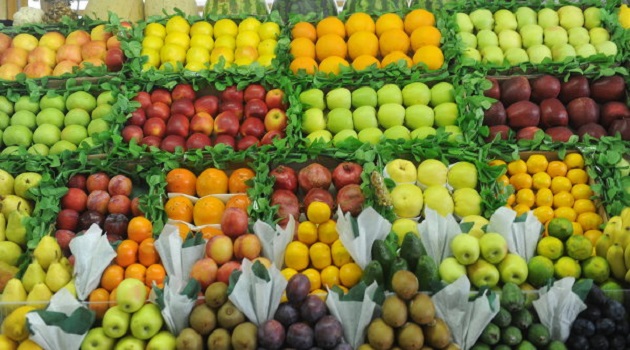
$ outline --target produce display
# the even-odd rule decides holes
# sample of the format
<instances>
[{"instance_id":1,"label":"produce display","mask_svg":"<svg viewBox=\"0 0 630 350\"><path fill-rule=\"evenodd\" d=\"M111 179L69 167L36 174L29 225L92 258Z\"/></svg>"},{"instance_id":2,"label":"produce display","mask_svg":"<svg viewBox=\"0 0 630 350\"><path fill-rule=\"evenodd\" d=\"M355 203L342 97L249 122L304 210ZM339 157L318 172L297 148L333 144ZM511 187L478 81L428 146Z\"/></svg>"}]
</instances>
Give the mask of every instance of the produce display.
<instances>
[{"instance_id":1,"label":"produce display","mask_svg":"<svg viewBox=\"0 0 630 350\"><path fill-rule=\"evenodd\" d=\"M435 350L538 349L623 349L628 347L630 264L630 114L627 94L630 11L621 1L563 4L524 2L358 0L336 1L239 0L177 1L168 0L90 1L79 14L63 1L42 1L43 9L22 8L0 34L0 211L0 349L228 349Z\"/></svg>"}]
</instances>

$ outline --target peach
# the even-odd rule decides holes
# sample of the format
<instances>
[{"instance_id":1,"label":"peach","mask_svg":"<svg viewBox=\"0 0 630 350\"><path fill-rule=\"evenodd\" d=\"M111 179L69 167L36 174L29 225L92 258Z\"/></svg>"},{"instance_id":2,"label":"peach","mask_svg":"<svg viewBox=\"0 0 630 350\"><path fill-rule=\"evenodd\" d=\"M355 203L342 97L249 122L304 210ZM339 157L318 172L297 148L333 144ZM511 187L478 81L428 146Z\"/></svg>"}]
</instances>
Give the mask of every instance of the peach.
<instances>
[{"instance_id":1,"label":"peach","mask_svg":"<svg viewBox=\"0 0 630 350\"><path fill-rule=\"evenodd\" d=\"M112 33L108 31L106 31L104 23L100 25L98 25L91 30L90 35L92 41L99 41L106 42L111 36L112 38Z\"/></svg>"},{"instance_id":2,"label":"peach","mask_svg":"<svg viewBox=\"0 0 630 350\"><path fill-rule=\"evenodd\" d=\"M122 195L114 195L110 198L107 209L109 213L117 213L127 215L131 212L131 201L128 196Z\"/></svg>"},{"instance_id":3,"label":"peach","mask_svg":"<svg viewBox=\"0 0 630 350\"><path fill-rule=\"evenodd\" d=\"M12 63L7 63L0 66L0 79L9 80L15 80L16 75L22 72L22 67L19 66Z\"/></svg>"},{"instance_id":4,"label":"peach","mask_svg":"<svg viewBox=\"0 0 630 350\"><path fill-rule=\"evenodd\" d=\"M95 58L99 59L104 60L107 50L105 42L96 41L92 41L85 44L81 47L81 54L84 61L91 58Z\"/></svg>"},{"instance_id":5,"label":"peach","mask_svg":"<svg viewBox=\"0 0 630 350\"><path fill-rule=\"evenodd\" d=\"M241 259L246 258L250 260L253 260L259 257L261 250L261 244L259 239L256 235L252 234L245 234L238 237L234 242L234 254L237 259Z\"/></svg>"},{"instance_id":6,"label":"peach","mask_svg":"<svg viewBox=\"0 0 630 350\"><path fill-rule=\"evenodd\" d=\"M3 65L7 63L11 63L22 68L27 64L28 53L25 49L16 47L10 47L3 53L0 59L0 65Z\"/></svg>"},{"instance_id":7,"label":"peach","mask_svg":"<svg viewBox=\"0 0 630 350\"><path fill-rule=\"evenodd\" d=\"M89 65L90 66L98 67L100 66L104 66L105 64L103 60L96 58L90 58L83 60L79 65L80 69L84 69L85 68Z\"/></svg>"},{"instance_id":8,"label":"peach","mask_svg":"<svg viewBox=\"0 0 630 350\"><path fill-rule=\"evenodd\" d=\"M61 209L72 209L78 212L83 212L87 207L88 196L82 189L76 188L69 188L67 193L61 198Z\"/></svg>"},{"instance_id":9,"label":"peach","mask_svg":"<svg viewBox=\"0 0 630 350\"><path fill-rule=\"evenodd\" d=\"M12 45L13 47L17 47L27 50L25 51L30 51L37 47L39 42L37 38L30 34L22 33L15 36L12 41Z\"/></svg>"},{"instance_id":10,"label":"peach","mask_svg":"<svg viewBox=\"0 0 630 350\"><path fill-rule=\"evenodd\" d=\"M272 263L270 260L264 257L259 257L251 261L253 262L251 263L255 263L257 261L259 262L268 269L271 267Z\"/></svg>"},{"instance_id":11,"label":"peach","mask_svg":"<svg viewBox=\"0 0 630 350\"><path fill-rule=\"evenodd\" d=\"M83 30L77 30L72 32L66 37L65 44L68 44L81 46L91 40L90 34Z\"/></svg>"},{"instance_id":12,"label":"peach","mask_svg":"<svg viewBox=\"0 0 630 350\"><path fill-rule=\"evenodd\" d=\"M0 52L4 52L6 49L10 47L12 42L12 38L9 36L3 33L0 33Z\"/></svg>"},{"instance_id":13,"label":"peach","mask_svg":"<svg viewBox=\"0 0 630 350\"><path fill-rule=\"evenodd\" d=\"M102 172L97 172L99 173L92 174L88 176L86 182L86 186L88 193L98 190L107 191L110 179L108 175Z\"/></svg>"},{"instance_id":14,"label":"peach","mask_svg":"<svg viewBox=\"0 0 630 350\"><path fill-rule=\"evenodd\" d=\"M49 48L55 51L65 44L66 39L64 35L59 32L54 31L52 32L48 32L43 35L42 36L39 41L39 46L44 46Z\"/></svg>"},{"instance_id":15,"label":"peach","mask_svg":"<svg viewBox=\"0 0 630 350\"><path fill-rule=\"evenodd\" d=\"M68 60L63 60L58 63L53 70L52 75L55 76L60 76L68 73L72 75L74 68L79 66L76 62Z\"/></svg>"},{"instance_id":16,"label":"peach","mask_svg":"<svg viewBox=\"0 0 630 350\"><path fill-rule=\"evenodd\" d=\"M57 50L56 55L57 62L66 61L71 61L76 63L80 63L82 59L81 48L79 45L73 44L68 44L66 43Z\"/></svg>"},{"instance_id":17,"label":"peach","mask_svg":"<svg viewBox=\"0 0 630 350\"><path fill-rule=\"evenodd\" d=\"M37 61L37 62L30 63L25 66L23 71L28 78L40 78L52 75L52 68L45 63Z\"/></svg>"},{"instance_id":18,"label":"peach","mask_svg":"<svg viewBox=\"0 0 630 350\"><path fill-rule=\"evenodd\" d=\"M141 216L145 215L143 213L140 209L140 197L136 197L132 199L131 204L131 212L133 216Z\"/></svg>"},{"instance_id":19,"label":"peach","mask_svg":"<svg viewBox=\"0 0 630 350\"><path fill-rule=\"evenodd\" d=\"M38 47L29 52L27 59L28 63L39 62L43 62L51 68L55 66L56 62L56 55L54 50L48 47L44 46L38 46Z\"/></svg>"},{"instance_id":20,"label":"peach","mask_svg":"<svg viewBox=\"0 0 630 350\"><path fill-rule=\"evenodd\" d=\"M214 282L217 276L218 267L216 263L213 259L209 258L204 258L199 260L195 263L191 269L190 273L190 277L194 278L200 283L202 291L206 289L208 286Z\"/></svg>"},{"instance_id":21,"label":"peach","mask_svg":"<svg viewBox=\"0 0 630 350\"><path fill-rule=\"evenodd\" d=\"M117 37L118 36L113 36L109 38L106 43L107 49L118 48L120 48L120 42Z\"/></svg>"},{"instance_id":22,"label":"peach","mask_svg":"<svg viewBox=\"0 0 630 350\"><path fill-rule=\"evenodd\" d=\"M92 192L88 195L87 202L87 209L91 211L95 211L102 214L106 214L108 209L108 205L111 197L106 191L98 190Z\"/></svg>"},{"instance_id":23,"label":"peach","mask_svg":"<svg viewBox=\"0 0 630 350\"><path fill-rule=\"evenodd\" d=\"M131 194L133 186L131 179L123 175L117 175L112 177L108 185L108 191L111 196L120 195L128 196Z\"/></svg>"},{"instance_id":24,"label":"peach","mask_svg":"<svg viewBox=\"0 0 630 350\"><path fill-rule=\"evenodd\" d=\"M216 280L224 283L229 284L229 278L233 271L236 270L240 270L241 268L241 264L235 261L231 261L224 264L218 269L216 276Z\"/></svg>"},{"instance_id":25,"label":"peach","mask_svg":"<svg viewBox=\"0 0 630 350\"><path fill-rule=\"evenodd\" d=\"M228 237L224 235L219 235L214 237L213 237L207 242L205 252L206 250L206 256L213 259L217 264L221 265L231 260L233 256L233 245L232 240Z\"/></svg>"}]
</instances>

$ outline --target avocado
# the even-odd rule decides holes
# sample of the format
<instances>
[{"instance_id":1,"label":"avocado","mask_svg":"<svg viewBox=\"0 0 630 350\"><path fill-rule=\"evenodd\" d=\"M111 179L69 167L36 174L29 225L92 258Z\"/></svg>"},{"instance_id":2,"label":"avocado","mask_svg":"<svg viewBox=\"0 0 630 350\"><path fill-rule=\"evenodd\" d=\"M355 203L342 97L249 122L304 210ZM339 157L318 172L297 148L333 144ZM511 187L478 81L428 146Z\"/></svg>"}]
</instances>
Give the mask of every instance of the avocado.
<instances>
[{"instance_id":1,"label":"avocado","mask_svg":"<svg viewBox=\"0 0 630 350\"><path fill-rule=\"evenodd\" d=\"M497 345L492 349L495 350L511 350L511 347L507 345L503 344L499 344Z\"/></svg>"},{"instance_id":2,"label":"avocado","mask_svg":"<svg viewBox=\"0 0 630 350\"><path fill-rule=\"evenodd\" d=\"M518 350L537 350L537 347L536 347L530 342L526 340L524 340L515 348Z\"/></svg>"},{"instance_id":3,"label":"avocado","mask_svg":"<svg viewBox=\"0 0 630 350\"><path fill-rule=\"evenodd\" d=\"M474 345L470 350L491 350L491 347L488 345L482 343L478 343Z\"/></svg>"},{"instance_id":4,"label":"avocado","mask_svg":"<svg viewBox=\"0 0 630 350\"><path fill-rule=\"evenodd\" d=\"M490 345L494 345L498 343L500 339L501 335L501 329L496 325L492 323L491 323L486 326L479 339L481 341L486 344Z\"/></svg>"},{"instance_id":5,"label":"avocado","mask_svg":"<svg viewBox=\"0 0 630 350\"><path fill-rule=\"evenodd\" d=\"M522 340L522 335L521 330L513 326L510 326L502 330L501 337L501 342L506 345L513 346L515 346L519 344Z\"/></svg>"},{"instance_id":6,"label":"avocado","mask_svg":"<svg viewBox=\"0 0 630 350\"><path fill-rule=\"evenodd\" d=\"M401 245L400 252L400 257L406 260L409 267L416 268L417 262L421 255L425 254L426 256L426 251L423 246L420 239L419 235L412 232L408 232L404 237Z\"/></svg>"},{"instance_id":7,"label":"avocado","mask_svg":"<svg viewBox=\"0 0 630 350\"><path fill-rule=\"evenodd\" d=\"M495 316L491 322L495 324L501 328L503 328L508 327L511 323L512 317L510 312L506 309L502 307L501 307L499 311Z\"/></svg>"},{"instance_id":8,"label":"avocado","mask_svg":"<svg viewBox=\"0 0 630 350\"><path fill-rule=\"evenodd\" d=\"M518 328L522 331L524 331L528 329L533 322L533 317L530 311L526 309L522 309L522 310L515 312L512 316L512 320L511 325L512 325Z\"/></svg>"},{"instance_id":9,"label":"avocado","mask_svg":"<svg viewBox=\"0 0 630 350\"><path fill-rule=\"evenodd\" d=\"M560 341L554 340L555 341L551 341L547 347L546 350L567 350L567 348L565 344Z\"/></svg>"},{"instance_id":10,"label":"avocado","mask_svg":"<svg viewBox=\"0 0 630 350\"><path fill-rule=\"evenodd\" d=\"M513 283L509 282L503 286L502 293L500 298L500 302L501 306L505 308L511 312L515 312L523 309L525 302L525 297L521 290L519 286Z\"/></svg>"},{"instance_id":11,"label":"avocado","mask_svg":"<svg viewBox=\"0 0 630 350\"><path fill-rule=\"evenodd\" d=\"M547 345L550 341L550 333L548 329L543 324L537 323L531 325L527 331L527 340L535 346L539 348Z\"/></svg>"}]
</instances>

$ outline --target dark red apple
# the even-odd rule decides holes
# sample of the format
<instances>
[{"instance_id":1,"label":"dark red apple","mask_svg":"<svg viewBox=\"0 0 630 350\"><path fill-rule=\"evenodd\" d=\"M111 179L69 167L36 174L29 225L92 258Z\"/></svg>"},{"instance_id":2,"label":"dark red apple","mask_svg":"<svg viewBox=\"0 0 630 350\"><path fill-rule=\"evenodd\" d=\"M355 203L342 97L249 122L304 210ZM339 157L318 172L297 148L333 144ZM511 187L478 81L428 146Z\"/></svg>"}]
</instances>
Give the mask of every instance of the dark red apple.
<instances>
[{"instance_id":1,"label":"dark red apple","mask_svg":"<svg viewBox=\"0 0 630 350\"><path fill-rule=\"evenodd\" d=\"M360 214L363 208L363 205L365 201L365 197L359 185L355 184L351 184L343 187L337 194L337 202L342 212L350 212L352 216L356 216Z\"/></svg>"},{"instance_id":2,"label":"dark red apple","mask_svg":"<svg viewBox=\"0 0 630 350\"><path fill-rule=\"evenodd\" d=\"M574 135L573 131L567 127L563 126L559 126L555 127L549 128L545 130L545 133L549 135L554 142L568 142L570 138L570 137Z\"/></svg>"},{"instance_id":3,"label":"dark red apple","mask_svg":"<svg viewBox=\"0 0 630 350\"><path fill-rule=\"evenodd\" d=\"M179 146L182 150L186 151L186 141L184 137L177 135L169 135L164 138L160 144L160 149L167 152L174 153Z\"/></svg>"},{"instance_id":4,"label":"dark red apple","mask_svg":"<svg viewBox=\"0 0 630 350\"><path fill-rule=\"evenodd\" d=\"M235 238L244 234L248 233L248 216L246 211L240 208L232 207L225 209L221 219L221 229L226 236L233 238Z\"/></svg>"},{"instance_id":5,"label":"dark red apple","mask_svg":"<svg viewBox=\"0 0 630 350\"><path fill-rule=\"evenodd\" d=\"M148 106L152 104L151 97L149 93L144 91L140 91L133 99L133 101L138 101L141 105L140 109L144 109L148 108Z\"/></svg>"},{"instance_id":6,"label":"dark red apple","mask_svg":"<svg viewBox=\"0 0 630 350\"><path fill-rule=\"evenodd\" d=\"M598 123L600 114L599 105L592 99L588 97L580 97L572 100L567 106L567 110L571 126L575 129L579 129L583 125L591 123Z\"/></svg>"},{"instance_id":7,"label":"dark red apple","mask_svg":"<svg viewBox=\"0 0 630 350\"><path fill-rule=\"evenodd\" d=\"M166 135L174 135L181 136L183 139L189 135L190 123L189 119L185 116L181 114L177 114L170 117L166 126ZM183 101L182 99L178 101Z\"/></svg>"},{"instance_id":8,"label":"dark red apple","mask_svg":"<svg viewBox=\"0 0 630 350\"><path fill-rule=\"evenodd\" d=\"M229 135L235 137L238 133L240 125L239 124L239 119L233 111L226 111L221 113L215 118L214 123L214 131L216 135Z\"/></svg>"},{"instance_id":9,"label":"dark red apple","mask_svg":"<svg viewBox=\"0 0 630 350\"><path fill-rule=\"evenodd\" d=\"M603 103L611 101L622 101L626 94L626 86L624 78L618 75L613 76L608 76L599 78L590 84L590 97L599 103Z\"/></svg>"},{"instance_id":10,"label":"dark red apple","mask_svg":"<svg viewBox=\"0 0 630 350\"><path fill-rule=\"evenodd\" d=\"M608 129L609 135L614 136L620 135L621 139L625 141L630 141L630 118L624 119L618 119L613 121Z\"/></svg>"},{"instance_id":11,"label":"dark red apple","mask_svg":"<svg viewBox=\"0 0 630 350\"><path fill-rule=\"evenodd\" d=\"M503 140L507 140L511 131L511 129L506 125L495 125L489 127L489 135L485 138L485 142L489 142L494 141L497 135L501 135L500 136L499 138Z\"/></svg>"},{"instance_id":12,"label":"dark red apple","mask_svg":"<svg viewBox=\"0 0 630 350\"><path fill-rule=\"evenodd\" d=\"M299 186L304 192L308 192L311 188L318 188L329 189L332 182L332 175L329 169L318 163L312 163L301 169L298 173L298 182Z\"/></svg>"},{"instance_id":13,"label":"dark red apple","mask_svg":"<svg viewBox=\"0 0 630 350\"><path fill-rule=\"evenodd\" d=\"M275 108L270 110L265 116L264 121L265 129L268 131L272 131L274 130L281 131L285 130L288 122L286 114L284 111L278 108Z\"/></svg>"},{"instance_id":14,"label":"dark red apple","mask_svg":"<svg viewBox=\"0 0 630 350\"><path fill-rule=\"evenodd\" d=\"M208 146L212 146L212 142L210 138L206 134L200 133L192 133L194 134L190 135L186 141L186 149L190 150L191 149L203 149Z\"/></svg>"},{"instance_id":15,"label":"dark red apple","mask_svg":"<svg viewBox=\"0 0 630 350\"><path fill-rule=\"evenodd\" d=\"M170 114L170 107L164 103L160 102L155 102L147 108L146 113L146 114L149 119L152 118L157 118L161 119L165 121L169 118Z\"/></svg>"},{"instance_id":16,"label":"dark red apple","mask_svg":"<svg viewBox=\"0 0 630 350\"><path fill-rule=\"evenodd\" d=\"M72 188L77 188L81 189L85 191L86 190L86 186L87 178L84 174L74 174L69 178L68 182L67 187Z\"/></svg>"},{"instance_id":17,"label":"dark red apple","mask_svg":"<svg viewBox=\"0 0 630 350\"><path fill-rule=\"evenodd\" d=\"M621 102L615 101L611 101L613 102L608 102L601 106L599 123L606 128L610 126L614 120L621 119L630 118L630 110L626 104Z\"/></svg>"},{"instance_id":18,"label":"dark red apple","mask_svg":"<svg viewBox=\"0 0 630 350\"><path fill-rule=\"evenodd\" d=\"M528 79L524 76L516 76L508 78L501 83L501 100L506 107L520 101L528 101L531 96L531 86Z\"/></svg>"},{"instance_id":19,"label":"dark red apple","mask_svg":"<svg viewBox=\"0 0 630 350\"><path fill-rule=\"evenodd\" d=\"M224 102L219 105L219 112L231 111L232 112L237 116L238 120L242 119L244 115L244 107L242 103L234 102Z\"/></svg>"},{"instance_id":20,"label":"dark red apple","mask_svg":"<svg viewBox=\"0 0 630 350\"><path fill-rule=\"evenodd\" d=\"M242 104L244 99L244 93L242 90L238 90L236 86L230 86L225 89L225 90L221 92L221 101L225 103L227 102L231 102L238 103Z\"/></svg>"},{"instance_id":21,"label":"dark red apple","mask_svg":"<svg viewBox=\"0 0 630 350\"><path fill-rule=\"evenodd\" d=\"M160 102L164 103L169 106L171 105L172 101L172 97L169 91L165 89L161 88L159 88L154 90L151 94L151 100L153 104Z\"/></svg>"},{"instance_id":22,"label":"dark red apple","mask_svg":"<svg viewBox=\"0 0 630 350\"><path fill-rule=\"evenodd\" d=\"M277 139L281 139L285 137L285 136L284 132L276 130L274 130L267 132L262 138L259 145L272 145L274 140Z\"/></svg>"},{"instance_id":23,"label":"dark red apple","mask_svg":"<svg viewBox=\"0 0 630 350\"><path fill-rule=\"evenodd\" d=\"M599 124L595 123L589 123L583 125L577 130L577 134L579 135L581 139L584 139L584 136L588 134L590 136L594 138L599 139L604 136L608 136L605 128Z\"/></svg>"},{"instance_id":24,"label":"dark red apple","mask_svg":"<svg viewBox=\"0 0 630 350\"><path fill-rule=\"evenodd\" d=\"M164 120L160 118L149 118L144 125L143 130L145 136L155 136L162 139L166 133L166 124Z\"/></svg>"},{"instance_id":25,"label":"dark red apple","mask_svg":"<svg viewBox=\"0 0 630 350\"><path fill-rule=\"evenodd\" d=\"M210 114L206 112L197 112L192 118L190 122L190 132L201 133L207 135L211 135L213 131L214 127L214 120Z\"/></svg>"},{"instance_id":26,"label":"dark red apple","mask_svg":"<svg viewBox=\"0 0 630 350\"><path fill-rule=\"evenodd\" d=\"M159 148L162 138L157 136L145 136L142 140L141 144L147 147L154 147Z\"/></svg>"},{"instance_id":27,"label":"dark red apple","mask_svg":"<svg viewBox=\"0 0 630 350\"><path fill-rule=\"evenodd\" d=\"M262 85L258 84L250 84L244 91L244 101L247 102L253 99L256 99L265 100L266 90Z\"/></svg>"},{"instance_id":28,"label":"dark red apple","mask_svg":"<svg viewBox=\"0 0 630 350\"><path fill-rule=\"evenodd\" d=\"M221 144L225 144L235 149L236 147L236 142L234 137L230 135L224 134L223 135L219 135L216 137L214 142L215 146Z\"/></svg>"},{"instance_id":29,"label":"dark red apple","mask_svg":"<svg viewBox=\"0 0 630 350\"><path fill-rule=\"evenodd\" d=\"M509 106L506 110L507 118L509 126L516 129L521 128L532 126L537 126L540 121L540 110L539 106L529 101L525 100L521 100Z\"/></svg>"},{"instance_id":30,"label":"dark red apple","mask_svg":"<svg viewBox=\"0 0 630 350\"><path fill-rule=\"evenodd\" d=\"M276 108L286 110L287 106L284 100L285 96L284 92L280 89L273 89L268 91L265 97L265 102L270 110Z\"/></svg>"},{"instance_id":31,"label":"dark red apple","mask_svg":"<svg viewBox=\"0 0 630 350\"><path fill-rule=\"evenodd\" d=\"M300 215L299 204L297 196L292 192L288 190L281 189L273 191L271 198L271 206L276 206L278 204L277 217L281 220L277 223L283 227L288 223L290 216L293 216L296 221L298 220Z\"/></svg>"},{"instance_id":32,"label":"dark red apple","mask_svg":"<svg viewBox=\"0 0 630 350\"><path fill-rule=\"evenodd\" d=\"M146 114L144 109L138 109L131 113L131 114L127 121L127 124L130 125L143 126L146 121Z\"/></svg>"},{"instance_id":33,"label":"dark red apple","mask_svg":"<svg viewBox=\"0 0 630 350\"><path fill-rule=\"evenodd\" d=\"M194 107L196 113L204 112L209 114L212 116L216 116L218 110L219 100L218 96L210 95L206 95L198 98L194 101Z\"/></svg>"},{"instance_id":34,"label":"dark red apple","mask_svg":"<svg viewBox=\"0 0 630 350\"><path fill-rule=\"evenodd\" d=\"M62 209L58 214L56 220L56 225L57 229L74 231L78 228L79 214L76 210L70 209Z\"/></svg>"},{"instance_id":35,"label":"dark red apple","mask_svg":"<svg viewBox=\"0 0 630 350\"><path fill-rule=\"evenodd\" d=\"M569 117L564 105L563 105L561 101L555 98L544 99L540 104L540 113L541 117L540 124L545 128L557 126L567 126L569 121Z\"/></svg>"},{"instance_id":36,"label":"dark red apple","mask_svg":"<svg viewBox=\"0 0 630 350\"><path fill-rule=\"evenodd\" d=\"M520 129L517 133L516 136L517 140L523 139L532 140L537 132L543 129L541 129L535 126L531 126Z\"/></svg>"},{"instance_id":37,"label":"dark red apple","mask_svg":"<svg viewBox=\"0 0 630 350\"><path fill-rule=\"evenodd\" d=\"M102 228L104 220L104 215L98 212L94 211L86 211L80 215L79 220L78 230L85 230L89 229L92 224L96 224Z\"/></svg>"},{"instance_id":38,"label":"dark red apple","mask_svg":"<svg viewBox=\"0 0 630 350\"><path fill-rule=\"evenodd\" d=\"M497 101L492 104L488 110L484 111L484 115L483 124L488 126L499 125L504 125L506 122L506 111L501 101Z\"/></svg>"},{"instance_id":39,"label":"dark red apple","mask_svg":"<svg viewBox=\"0 0 630 350\"><path fill-rule=\"evenodd\" d=\"M361 175L363 170L362 166L356 163L352 162L343 162L336 166L332 173L332 180L336 189L339 190L345 186L351 184L361 184Z\"/></svg>"},{"instance_id":40,"label":"dark red apple","mask_svg":"<svg viewBox=\"0 0 630 350\"><path fill-rule=\"evenodd\" d=\"M132 142L130 141L134 139L136 144L139 144L144 136L143 131L143 130L140 126L134 125L126 125L121 132L124 142L128 143Z\"/></svg>"},{"instance_id":41,"label":"dark red apple","mask_svg":"<svg viewBox=\"0 0 630 350\"><path fill-rule=\"evenodd\" d=\"M268 108L264 101L260 99L250 99L246 104L244 108L244 114L246 118L254 117L255 118L264 119L268 111Z\"/></svg>"},{"instance_id":42,"label":"dark red apple","mask_svg":"<svg viewBox=\"0 0 630 350\"><path fill-rule=\"evenodd\" d=\"M257 138L263 137L266 131L265 126L262 120L257 118L246 118L243 122L240 127L240 131L239 131L242 136L253 136Z\"/></svg>"},{"instance_id":43,"label":"dark red apple","mask_svg":"<svg viewBox=\"0 0 630 350\"><path fill-rule=\"evenodd\" d=\"M181 114L185 116L190 118L191 117L195 114L195 109L192 100L185 98L181 98L183 99L176 100L172 103L171 108L171 114Z\"/></svg>"},{"instance_id":44,"label":"dark red apple","mask_svg":"<svg viewBox=\"0 0 630 350\"><path fill-rule=\"evenodd\" d=\"M125 59L124 53L120 48L114 47L107 50L104 62L109 72L117 72L121 70Z\"/></svg>"},{"instance_id":45,"label":"dark red apple","mask_svg":"<svg viewBox=\"0 0 630 350\"><path fill-rule=\"evenodd\" d=\"M559 99L566 104L577 98L590 96L590 89L588 80L585 76L579 75L575 75L570 77L567 81L562 83L561 90L559 95Z\"/></svg>"},{"instance_id":46,"label":"dark red apple","mask_svg":"<svg viewBox=\"0 0 630 350\"><path fill-rule=\"evenodd\" d=\"M173 89L171 94L173 101L176 101L181 99L185 99L194 100L196 96L193 88L192 85L188 84L177 84Z\"/></svg>"},{"instance_id":47,"label":"dark red apple","mask_svg":"<svg viewBox=\"0 0 630 350\"><path fill-rule=\"evenodd\" d=\"M91 192L88 196L87 201L87 209L90 211L95 211L100 213L104 215L107 214L107 208L109 201L111 197L107 191L103 190L96 190Z\"/></svg>"},{"instance_id":48,"label":"dark red apple","mask_svg":"<svg viewBox=\"0 0 630 350\"><path fill-rule=\"evenodd\" d=\"M492 83L490 84L492 84L490 88L484 91L484 96L495 99L496 100L500 100L501 98L501 91L498 80L495 78L489 77L485 78Z\"/></svg>"},{"instance_id":49,"label":"dark red apple","mask_svg":"<svg viewBox=\"0 0 630 350\"><path fill-rule=\"evenodd\" d=\"M561 89L561 83L559 79L553 76L549 75L544 75L534 79L531 83L531 101L539 103L544 100L558 97L560 93Z\"/></svg>"},{"instance_id":50,"label":"dark red apple","mask_svg":"<svg viewBox=\"0 0 630 350\"><path fill-rule=\"evenodd\" d=\"M259 142L259 139L254 136L248 135L250 136L245 136L243 137L239 140L238 141L236 145L236 150L239 151L243 151L253 146L257 146Z\"/></svg>"},{"instance_id":51,"label":"dark red apple","mask_svg":"<svg viewBox=\"0 0 630 350\"><path fill-rule=\"evenodd\" d=\"M322 202L327 204L330 208L332 213L333 211L334 213L335 203L334 199L332 195L327 189L317 188L311 188L306 195L303 200L305 211L309 206L313 202Z\"/></svg>"},{"instance_id":52,"label":"dark red apple","mask_svg":"<svg viewBox=\"0 0 630 350\"><path fill-rule=\"evenodd\" d=\"M275 178L274 187L273 185L274 190L280 189L284 189L295 192L297 190L298 184L297 176L293 168L287 166L281 165L270 171L269 175Z\"/></svg>"}]
</instances>

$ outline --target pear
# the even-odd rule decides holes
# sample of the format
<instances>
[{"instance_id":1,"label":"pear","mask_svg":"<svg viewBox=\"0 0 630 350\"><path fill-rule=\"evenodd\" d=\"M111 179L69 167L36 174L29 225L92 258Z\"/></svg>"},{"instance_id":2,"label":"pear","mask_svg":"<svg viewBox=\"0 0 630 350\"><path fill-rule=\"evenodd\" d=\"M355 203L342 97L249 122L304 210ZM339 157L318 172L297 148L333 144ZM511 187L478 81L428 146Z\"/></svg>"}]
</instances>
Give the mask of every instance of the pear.
<instances>
[{"instance_id":1,"label":"pear","mask_svg":"<svg viewBox=\"0 0 630 350\"><path fill-rule=\"evenodd\" d=\"M44 283L46 277L46 273L42 267L37 261L33 261L27 268L22 278L22 282L26 292L31 292L34 286L40 283Z\"/></svg>"},{"instance_id":2,"label":"pear","mask_svg":"<svg viewBox=\"0 0 630 350\"><path fill-rule=\"evenodd\" d=\"M14 278L19 271L19 270L16 266L12 266L4 262L0 261L0 293L3 291L7 283L10 279Z\"/></svg>"},{"instance_id":3,"label":"pear","mask_svg":"<svg viewBox=\"0 0 630 350\"><path fill-rule=\"evenodd\" d=\"M71 280L71 276L67 269L58 262L55 262L50 265L46 275L45 282L52 292L56 292L55 293L65 286Z\"/></svg>"},{"instance_id":4,"label":"pear","mask_svg":"<svg viewBox=\"0 0 630 350\"><path fill-rule=\"evenodd\" d=\"M31 203L27 200L21 197L14 195L6 195L1 198L0 206L2 214L8 219L8 217L11 212L19 210L21 212L30 216L32 212L32 207Z\"/></svg>"},{"instance_id":5,"label":"pear","mask_svg":"<svg viewBox=\"0 0 630 350\"><path fill-rule=\"evenodd\" d=\"M77 294L76 290L75 279L73 278L62 288L66 288L75 298L77 298Z\"/></svg>"},{"instance_id":6,"label":"pear","mask_svg":"<svg viewBox=\"0 0 630 350\"><path fill-rule=\"evenodd\" d=\"M51 236L44 236L40 241L34 251L34 257L45 270L54 262L59 261L60 258L63 257L60 246L55 238Z\"/></svg>"},{"instance_id":7,"label":"pear","mask_svg":"<svg viewBox=\"0 0 630 350\"><path fill-rule=\"evenodd\" d=\"M6 217L2 214L0 212L0 242L2 241L6 241Z\"/></svg>"},{"instance_id":8,"label":"pear","mask_svg":"<svg viewBox=\"0 0 630 350\"><path fill-rule=\"evenodd\" d=\"M15 177L14 184L14 193L18 196L28 199L34 199L32 195L28 191L32 188L38 186L41 181L42 177L40 174L32 172L25 172Z\"/></svg>"},{"instance_id":9,"label":"pear","mask_svg":"<svg viewBox=\"0 0 630 350\"><path fill-rule=\"evenodd\" d=\"M30 303L30 305L35 307L39 309L44 309L47 305L52 297L52 293L48 287L43 282L35 285L31 291L27 296L26 301ZM34 303L36 302L42 302L40 303Z\"/></svg>"},{"instance_id":10,"label":"pear","mask_svg":"<svg viewBox=\"0 0 630 350\"><path fill-rule=\"evenodd\" d=\"M68 259L65 256L60 259L59 258L59 263L66 268L66 270L71 274L69 275L73 275L73 267L70 263Z\"/></svg>"},{"instance_id":11,"label":"pear","mask_svg":"<svg viewBox=\"0 0 630 350\"><path fill-rule=\"evenodd\" d=\"M4 196L13 194L14 186L14 178L11 174L4 170L0 169L0 196Z\"/></svg>"},{"instance_id":12,"label":"pear","mask_svg":"<svg viewBox=\"0 0 630 350\"><path fill-rule=\"evenodd\" d=\"M13 303L8 305L4 306L4 311L10 312L14 310L19 306L15 303L22 302L26 301L27 294L20 280L16 278L11 278L7 283L1 296L0 301L2 303Z\"/></svg>"},{"instance_id":13,"label":"pear","mask_svg":"<svg viewBox=\"0 0 630 350\"><path fill-rule=\"evenodd\" d=\"M12 211L8 216L8 221L7 225L6 234L7 239L19 245L24 246L26 243L26 228L22 220L29 216L19 211Z\"/></svg>"},{"instance_id":14,"label":"pear","mask_svg":"<svg viewBox=\"0 0 630 350\"><path fill-rule=\"evenodd\" d=\"M15 341L20 342L27 340L29 336L29 331L27 327L26 320L26 314L31 311L35 310L35 308L31 306L22 306L18 307L5 318L2 324L2 328L0 331L3 334L7 336Z\"/></svg>"},{"instance_id":15,"label":"pear","mask_svg":"<svg viewBox=\"0 0 630 350\"><path fill-rule=\"evenodd\" d=\"M4 262L12 266L17 266L18 262L20 256L23 252L22 248L14 242L10 241L2 241L0 244L0 261Z\"/></svg>"}]
</instances>

